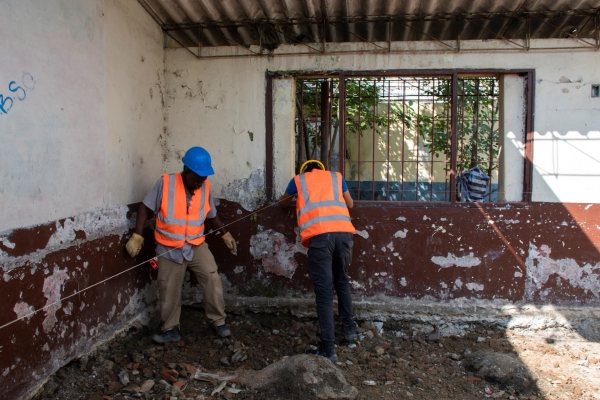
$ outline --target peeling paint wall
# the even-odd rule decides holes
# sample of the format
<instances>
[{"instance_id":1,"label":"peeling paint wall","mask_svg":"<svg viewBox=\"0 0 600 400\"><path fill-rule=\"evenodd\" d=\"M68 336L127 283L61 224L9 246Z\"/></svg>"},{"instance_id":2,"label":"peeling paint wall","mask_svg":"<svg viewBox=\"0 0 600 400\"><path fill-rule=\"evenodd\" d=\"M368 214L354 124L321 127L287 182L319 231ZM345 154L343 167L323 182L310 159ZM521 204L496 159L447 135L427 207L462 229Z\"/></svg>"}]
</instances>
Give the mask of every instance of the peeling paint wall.
<instances>
[{"instance_id":1,"label":"peeling paint wall","mask_svg":"<svg viewBox=\"0 0 600 400\"><path fill-rule=\"evenodd\" d=\"M0 351L0 390L13 398L133 319L150 313L155 302L154 271L135 264L152 256L152 235L147 231L144 252L134 261L122 251L133 216L127 205L140 200L162 172L180 171L182 154L191 146L200 145L210 150L216 174L211 178L220 216L239 244L238 256L231 254L215 234L207 238L219 266L229 304L248 307L273 306L288 301L304 308L297 313L312 313L312 287L306 265L306 250L299 244L294 208L266 207L264 175L267 168L274 168L277 197L291 176L294 163L287 159L293 140L293 80L283 78L276 87L275 165L265 165L265 73L269 71L380 70L396 68L536 68L534 200L555 202L521 206L399 207L357 206L350 212L357 230L350 277L359 316L393 318L396 304L405 300L405 310L417 323L442 325L447 333L462 330L433 315L445 304L465 312L453 320L475 321L504 312L518 326L533 326L516 312L504 310L525 302L580 306L600 304L598 285L600 237L599 194L587 189L598 186L600 178L588 173L597 166L593 154L599 153L597 104L589 100L589 84L598 82L598 58L594 52L577 52L578 75L571 77L574 53L514 52L482 54L429 53L316 55L238 59L197 59L183 49L168 49L163 72L161 32L137 2L90 1L49 0L43 12L33 0L11 2L0 16L0 23L10 33L0 58L7 90L20 82L27 97L14 102L9 112L1 115L3 146L0 150L4 174L0 179L0 202L7 211L0 215L0 288L8 305L0 311L2 323L23 319L4 328ZM185 303L201 302L202 292L188 275L183 292ZM72 297L68 296L129 268L129 272ZM557 324L567 324L583 316L574 316L572 320L551 319ZM418 43L414 49L431 49L432 43ZM44 68L31 73L41 58ZM583 204L560 204L564 201L589 201ZM47 305L46 311L28 315Z\"/></svg>"},{"instance_id":2,"label":"peeling paint wall","mask_svg":"<svg viewBox=\"0 0 600 400\"><path fill-rule=\"evenodd\" d=\"M354 240L353 262L349 272L355 298L362 299L383 295L392 297L448 301L460 298L507 302L549 303L560 305L583 305L600 304L598 278L600 271L600 215L595 211L599 206L534 203L526 206L441 207L429 208L397 207L356 207L351 210L352 221L357 230ZM229 279L234 290L257 280L279 288L281 292L312 293L312 287L307 268L305 250L298 242L295 212L292 206L284 210L277 207L267 209L256 214L240 211L240 205L223 200L218 208L222 219L228 221L240 220L229 228L239 243L238 256L231 256L217 238L209 242L221 270Z\"/></svg>"},{"instance_id":3,"label":"peeling paint wall","mask_svg":"<svg viewBox=\"0 0 600 400\"><path fill-rule=\"evenodd\" d=\"M175 149L166 166L169 171L178 169L181 152L195 144L206 146L215 158L216 179L225 183L248 177L249 172L265 163L265 74L268 70L281 72L355 70L364 71L402 69L535 69L535 127L533 197L535 201L584 202L600 202L600 192L587 189L600 185L600 177L589 172L597 169L597 158L593 155L600 153L600 127L599 99L591 98L591 85L600 82L600 62L595 51L546 51L466 52L462 53L436 52L437 44L429 42L402 42L391 44L404 52L388 54L308 54L304 46L284 46L277 51L298 52L298 55L281 57L219 58L196 58L184 49L167 49L166 54L166 85L170 94L167 103L169 115L168 127ZM509 97L503 102L515 125L522 116L522 82L518 78L504 82ZM511 153L521 151L522 133L513 123L504 126ZM275 148L287 149L293 136L291 130L275 137ZM203 84L202 97L191 98L183 87L193 87L199 79ZM536 44L541 47L562 46L569 40L544 40ZM330 44L329 50L359 48L362 44ZM236 47L209 49L214 55L236 53ZM291 93L281 102L274 104L274 115L278 117L278 108L289 104ZM476 50L482 42L462 42L466 49ZM268 168L288 168L288 160ZM497 48L504 48L506 43L499 41L492 44ZM249 139L247 131L252 131L254 139ZM509 200L516 196L511 190ZM575 38L570 44L578 45ZM273 95L279 95L276 87ZM513 180L504 183L509 186Z\"/></svg>"},{"instance_id":4,"label":"peeling paint wall","mask_svg":"<svg viewBox=\"0 0 600 400\"><path fill-rule=\"evenodd\" d=\"M283 233L271 231L270 229L259 233L250 237L250 253L256 261L260 259L264 272L282 276L291 280L298 265L294 257L296 252L303 253L303 250L298 248L298 243L288 243ZM259 273L258 278L261 277Z\"/></svg>"},{"instance_id":5,"label":"peeling paint wall","mask_svg":"<svg viewBox=\"0 0 600 400\"><path fill-rule=\"evenodd\" d=\"M0 381L0 391L8 398L14 398L102 340L107 338L133 319L141 319L147 322L154 309L156 290L151 271L147 264L135 268L136 260L125 256L123 248L131 222L131 214L128 207L115 207L96 210L53 223L8 231L0 235L0 264L3 273L0 288L6 306L0 310L0 325L4 325L0 342L0 371L4 371ZM139 259L148 259L151 252L146 247ZM131 270L105 282L101 282L130 268Z\"/></svg>"},{"instance_id":6,"label":"peeling paint wall","mask_svg":"<svg viewBox=\"0 0 600 400\"><path fill-rule=\"evenodd\" d=\"M558 304L596 304L595 288L590 286L599 256L600 240L594 226L600 226L593 211L600 200L600 194L589 189L600 185L600 178L591 172L598 167L593 154L600 153L600 135L595 127L600 125L597 100L590 97L590 85L599 79L598 59L593 51L512 52L472 53L436 53L434 43L396 44L407 48L405 53L387 54L309 54L298 48L298 55L282 57L253 57L245 59L211 58L196 59L183 49L168 49L166 53L166 86L171 94L167 102L169 116L168 127L181 151L193 144L205 145L213 153L216 187L227 187L227 193L235 192L230 182L248 179L249 173L266 159L263 134L266 128L264 116L265 76L267 72L358 70L421 69L535 69L535 122L533 199L555 203L473 207L468 206L448 207L424 203L419 207L387 206L360 204L350 212L356 228L352 282L354 294L360 298L379 295L447 301L459 298L512 302L541 301L542 289L544 298ZM235 288L259 279L284 291L293 289L310 294L311 286L302 252L292 254L297 266L291 262L291 247L295 241L295 217L293 209L282 211L274 206L231 226L240 248L239 258L233 259L218 246L214 249L221 267ZM510 170L502 184L508 201L520 200L523 170L516 160L522 158L524 86L522 78L510 76L503 80L503 109L508 117L503 126L503 162ZM528 265L549 265L551 261L531 256L530 243L538 248L544 244L559 254L551 260L572 259L581 271L556 280L566 266L557 267L540 290L529 274ZM274 197L284 192L278 172L288 170L291 159L278 159L277 149L288 149L293 135L293 128L274 129L274 165L264 166L275 171ZM293 93L281 94L280 90L291 78L274 81L274 123L283 118L281 124L288 125ZM249 215L237 205L222 201L219 211L222 218L231 222ZM198 80L202 80L202 98L186 96L179 88L190 87ZM180 168L180 158L174 155L165 164L170 171ZM262 251L261 232L272 231L272 236ZM265 258L282 269L265 271ZM214 55L234 51L230 48L211 49ZM572 64L575 56L579 67L573 76ZM464 43L470 49L476 49L479 43ZM252 141L243 133L249 130L254 133ZM588 202L578 205L561 201ZM547 45L564 43L550 40Z\"/></svg>"},{"instance_id":7,"label":"peeling paint wall","mask_svg":"<svg viewBox=\"0 0 600 400\"><path fill-rule=\"evenodd\" d=\"M554 285L560 287L564 285L571 287L573 289L582 290L585 295L592 295L599 299L600 297L600 262L593 264L587 263L581 266L572 258L554 259L550 256L552 251L550 247L544 244L538 247L530 242L528 255L526 262L527 272L526 291L529 300L533 300L535 295L539 296L539 300L543 301L547 301ZM578 292L573 293L574 298L578 298ZM555 280L554 284L549 279Z\"/></svg>"},{"instance_id":8,"label":"peeling paint wall","mask_svg":"<svg viewBox=\"0 0 600 400\"><path fill-rule=\"evenodd\" d=\"M162 31L138 3L115 0L53 0L43 1L24 0L3 3L0 21L4 38L0 55L0 156L3 172L0 178L0 267L1 271L0 288L5 305L0 312L0 326L22 318L0 330L0 391L5 399L16 397L135 318L147 318L155 303L151 271L138 268L76 295L71 295L135 265L135 260L125 256L123 244L131 224L131 212L128 205L139 200L157 179L162 169L162 148L160 144L163 125L161 76L163 71Z\"/></svg>"},{"instance_id":9,"label":"peeling paint wall","mask_svg":"<svg viewBox=\"0 0 600 400\"><path fill-rule=\"evenodd\" d=\"M247 179L237 179L227 185L222 187L220 194L221 198L239 203L246 211L253 211L263 204L266 198L265 189L265 179L264 168L261 167L254 171L253 171Z\"/></svg>"}]
</instances>

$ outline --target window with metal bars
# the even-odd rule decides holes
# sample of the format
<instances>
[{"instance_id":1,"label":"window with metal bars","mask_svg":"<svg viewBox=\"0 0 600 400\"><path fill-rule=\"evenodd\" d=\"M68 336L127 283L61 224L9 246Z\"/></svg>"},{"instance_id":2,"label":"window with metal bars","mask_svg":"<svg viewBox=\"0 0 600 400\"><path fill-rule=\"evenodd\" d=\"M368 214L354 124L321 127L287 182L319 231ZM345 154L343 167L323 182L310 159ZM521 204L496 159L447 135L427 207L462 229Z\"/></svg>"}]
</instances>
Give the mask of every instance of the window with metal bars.
<instances>
[{"instance_id":1,"label":"window with metal bars","mask_svg":"<svg viewBox=\"0 0 600 400\"><path fill-rule=\"evenodd\" d=\"M306 159L320 159L328 169L343 172L352 196L355 200L374 201L451 201L451 167L455 161L457 177L476 165L491 178L485 201L497 201L499 169L499 82L496 76L467 76L458 78L456 133L456 153L452 154L452 76L403 76L363 77L345 77L342 82L337 78L298 78L296 82L296 171Z\"/></svg>"}]
</instances>

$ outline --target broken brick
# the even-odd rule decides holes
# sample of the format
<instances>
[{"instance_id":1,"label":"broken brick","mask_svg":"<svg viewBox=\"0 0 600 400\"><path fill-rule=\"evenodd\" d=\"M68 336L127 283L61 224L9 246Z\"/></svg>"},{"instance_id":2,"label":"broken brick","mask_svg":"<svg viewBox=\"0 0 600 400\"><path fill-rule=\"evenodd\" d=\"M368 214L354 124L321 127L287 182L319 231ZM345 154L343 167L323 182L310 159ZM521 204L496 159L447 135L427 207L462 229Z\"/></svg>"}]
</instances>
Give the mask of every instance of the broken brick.
<instances>
[{"instance_id":1,"label":"broken brick","mask_svg":"<svg viewBox=\"0 0 600 400\"><path fill-rule=\"evenodd\" d=\"M184 385L185 387L186 382L182 380L179 380L173 383L174 388L175 387L177 387L181 389Z\"/></svg>"},{"instance_id":2,"label":"broken brick","mask_svg":"<svg viewBox=\"0 0 600 400\"><path fill-rule=\"evenodd\" d=\"M173 383L177 381L177 376L180 375L176 372L178 371L170 370L161 370L160 373L163 378L166 381L170 383Z\"/></svg>"}]
</instances>

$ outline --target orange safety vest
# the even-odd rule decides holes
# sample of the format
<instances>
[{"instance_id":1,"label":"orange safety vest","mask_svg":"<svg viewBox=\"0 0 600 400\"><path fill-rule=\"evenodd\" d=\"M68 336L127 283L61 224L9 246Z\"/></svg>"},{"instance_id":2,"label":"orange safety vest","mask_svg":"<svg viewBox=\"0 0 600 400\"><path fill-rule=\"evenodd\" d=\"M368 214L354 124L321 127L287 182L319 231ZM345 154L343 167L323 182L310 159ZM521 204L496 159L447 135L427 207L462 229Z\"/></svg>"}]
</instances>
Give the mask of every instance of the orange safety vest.
<instances>
[{"instance_id":1,"label":"orange safety vest","mask_svg":"<svg viewBox=\"0 0 600 400\"><path fill-rule=\"evenodd\" d=\"M309 247L309 239L314 236L325 233L334 232L346 232L355 233L355 229L351 222L348 209L344 200L342 190L342 177L340 173L315 169L310 172L297 175L294 178L298 192L296 207L297 219L302 243L305 247Z\"/></svg>"},{"instance_id":2,"label":"orange safety vest","mask_svg":"<svg viewBox=\"0 0 600 400\"><path fill-rule=\"evenodd\" d=\"M188 210L186 196L186 191L181 173L163 175L163 190L160 208L156 219L155 238L158 243L170 247L182 247L186 241L193 245L199 245L204 242L204 224L206 216L210 210L209 196L210 186L208 179L204 182L201 188L197 189L193 195Z\"/></svg>"}]
</instances>

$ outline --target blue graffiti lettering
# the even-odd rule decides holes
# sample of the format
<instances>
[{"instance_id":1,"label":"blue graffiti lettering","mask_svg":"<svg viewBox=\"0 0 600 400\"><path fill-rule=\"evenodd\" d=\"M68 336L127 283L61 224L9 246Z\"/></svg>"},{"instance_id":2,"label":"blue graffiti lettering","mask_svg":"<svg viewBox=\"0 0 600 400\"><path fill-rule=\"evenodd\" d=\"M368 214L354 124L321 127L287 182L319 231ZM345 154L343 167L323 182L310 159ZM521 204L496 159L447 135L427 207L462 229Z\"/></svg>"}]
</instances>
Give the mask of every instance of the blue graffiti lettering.
<instances>
[{"instance_id":1,"label":"blue graffiti lettering","mask_svg":"<svg viewBox=\"0 0 600 400\"><path fill-rule=\"evenodd\" d=\"M22 85L17 85L16 81L10 81L8 85L8 89L10 92L15 94L15 97L5 96L0 92L0 115L8 113L13 107L14 103L14 99L21 101L25 100L27 96L27 90L34 90L36 82L32 75L26 71L22 76Z\"/></svg>"},{"instance_id":2,"label":"blue graffiti lettering","mask_svg":"<svg viewBox=\"0 0 600 400\"><path fill-rule=\"evenodd\" d=\"M30 73L25 72L22 77L22 83L24 87L28 90L34 90L35 84L36 83L33 77Z\"/></svg>"},{"instance_id":3,"label":"blue graffiti lettering","mask_svg":"<svg viewBox=\"0 0 600 400\"><path fill-rule=\"evenodd\" d=\"M1 93L0 96L0 111L6 114L12 108L13 104L13 99L10 97L4 97ZM10 101L10 105L7 109L6 105L6 102L9 101Z\"/></svg>"},{"instance_id":4,"label":"blue graffiti lettering","mask_svg":"<svg viewBox=\"0 0 600 400\"><path fill-rule=\"evenodd\" d=\"M24 100L26 97L26 91L20 86L12 87L17 84L16 83L15 81L11 81L8 86L9 91L10 91L16 94L16 92L20 91L22 92L22 96L18 96L17 94L17 99L20 101Z\"/></svg>"}]
</instances>

